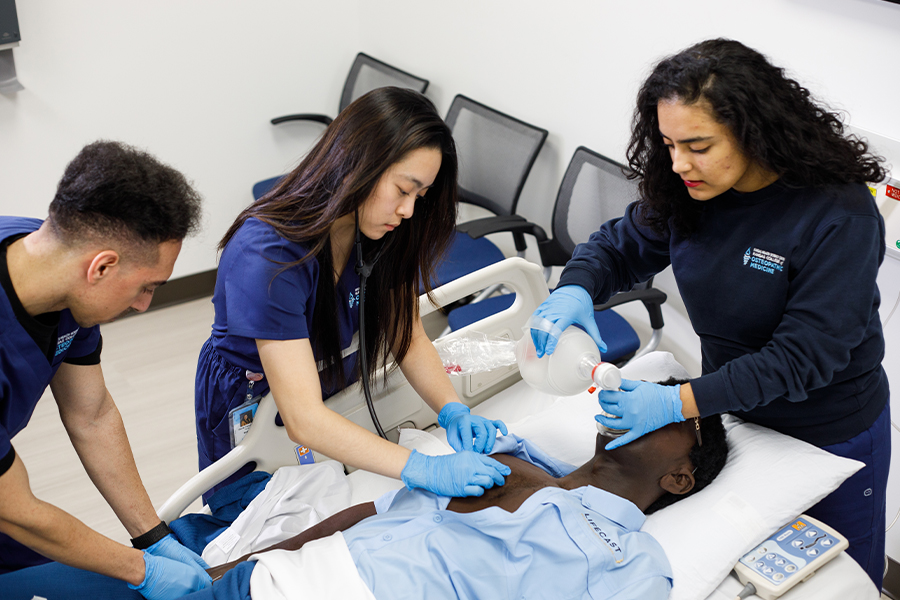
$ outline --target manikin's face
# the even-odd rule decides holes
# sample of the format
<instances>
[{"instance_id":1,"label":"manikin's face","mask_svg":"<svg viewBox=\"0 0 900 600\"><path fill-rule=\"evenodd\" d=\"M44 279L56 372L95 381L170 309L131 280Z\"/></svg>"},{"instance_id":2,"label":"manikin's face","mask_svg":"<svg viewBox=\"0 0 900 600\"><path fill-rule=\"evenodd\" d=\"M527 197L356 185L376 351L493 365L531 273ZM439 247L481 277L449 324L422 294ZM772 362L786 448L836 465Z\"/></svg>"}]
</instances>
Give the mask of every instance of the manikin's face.
<instances>
[{"instance_id":1,"label":"manikin's face","mask_svg":"<svg viewBox=\"0 0 900 600\"><path fill-rule=\"evenodd\" d=\"M360 231L368 238L374 240L380 239L387 233L394 230L403 220L413 216L415 202L432 186L441 166L442 156L440 150L433 148L421 148L411 152L388 169L381 177L372 194L362 205L359 211Z\"/></svg>"},{"instance_id":2,"label":"manikin's face","mask_svg":"<svg viewBox=\"0 0 900 600\"><path fill-rule=\"evenodd\" d=\"M648 468L656 469L665 463L672 464L684 459L689 459L690 451L697 441L693 419L687 419L682 422L669 424L661 428L646 434L635 440L612 450L607 451L604 446L614 439L601 434L597 434L595 453L599 455L606 455L618 462L625 462L646 464Z\"/></svg>"},{"instance_id":3,"label":"manikin's face","mask_svg":"<svg viewBox=\"0 0 900 600\"><path fill-rule=\"evenodd\" d=\"M772 182L770 175L745 156L729 128L715 120L707 102L702 100L692 104L685 104L679 100L665 100L658 103L657 110L660 133L672 159L672 168L683 180L691 197L696 200L710 200L732 188L739 192L750 192L758 190Z\"/></svg>"},{"instance_id":4,"label":"manikin's face","mask_svg":"<svg viewBox=\"0 0 900 600\"><path fill-rule=\"evenodd\" d=\"M181 240L164 242L158 245L157 260L155 264L142 264L136 261L120 261L112 266L107 266L104 275L94 282L89 292L83 296L77 307L72 306L73 318L83 327L110 322L122 316L135 312L144 312L149 306L155 290L167 281L171 275L182 244Z\"/></svg>"}]
</instances>

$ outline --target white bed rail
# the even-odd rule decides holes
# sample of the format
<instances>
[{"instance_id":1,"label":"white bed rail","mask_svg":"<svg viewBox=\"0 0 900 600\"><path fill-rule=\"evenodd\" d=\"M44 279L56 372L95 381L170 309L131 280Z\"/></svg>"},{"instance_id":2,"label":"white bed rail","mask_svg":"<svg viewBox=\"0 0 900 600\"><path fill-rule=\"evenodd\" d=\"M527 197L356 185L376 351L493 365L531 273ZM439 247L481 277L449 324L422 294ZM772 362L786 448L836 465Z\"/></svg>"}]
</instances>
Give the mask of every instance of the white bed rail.
<instances>
[{"instance_id":1,"label":"white bed rail","mask_svg":"<svg viewBox=\"0 0 900 600\"><path fill-rule=\"evenodd\" d=\"M500 283L516 293L516 299L511 307L448 336L453 337L472 329L489 334L517 340L523 335L522 327L534 310L550 294L540 266L520 258L510 258L435 289L436 307L425 296L420 297L420 313L424 317L444 306L475 293L493 283ZM272 472L279 467L298 464L297 444L290 440L283 426L276 426L277 407L272 395L268 394L261 400L252 425L243 440L225 456L187 481L158 510L161 519L168 523L182 514L190 504L206 491L248 463L256 462L256 470ZM373 391L375 409L385 430L391 431L402 425L409 427L424 428L435 423L436 415L410 387L398 369L384 380L384 367ZM517 368L513 367L495 372L452 379L460 399L471 407L520 380ZM355 385L326 400L326 406L370 431L375 431L359 385ZM313 452L317 463L328 458Z\"/></svg>"}]
</instances>

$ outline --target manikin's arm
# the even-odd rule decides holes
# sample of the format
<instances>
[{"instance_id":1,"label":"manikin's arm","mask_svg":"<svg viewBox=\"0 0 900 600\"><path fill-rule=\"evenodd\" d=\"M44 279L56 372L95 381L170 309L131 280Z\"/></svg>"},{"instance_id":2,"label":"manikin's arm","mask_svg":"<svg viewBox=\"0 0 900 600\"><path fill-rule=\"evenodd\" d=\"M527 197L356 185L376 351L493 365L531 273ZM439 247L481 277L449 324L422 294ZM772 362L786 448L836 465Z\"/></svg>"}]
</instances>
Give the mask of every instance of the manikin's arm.
<instances>
[{"instance_id":1,"label":"manikin's arm","mask_svg":"<svg viewBox=\"0 0 900 600\"><path fill-rule=\"evenodd\" d=\"M307 542L330 536L339 531L343 531L368 517L376 514L374 501L352 506L339 512L293 537L253 554L273 550L296 550L302 547ZM247 554L234 561L208 569L209 573L214 581L220 578L237 564L245 561L252 555Z\"/></svg>"}]
</instances>

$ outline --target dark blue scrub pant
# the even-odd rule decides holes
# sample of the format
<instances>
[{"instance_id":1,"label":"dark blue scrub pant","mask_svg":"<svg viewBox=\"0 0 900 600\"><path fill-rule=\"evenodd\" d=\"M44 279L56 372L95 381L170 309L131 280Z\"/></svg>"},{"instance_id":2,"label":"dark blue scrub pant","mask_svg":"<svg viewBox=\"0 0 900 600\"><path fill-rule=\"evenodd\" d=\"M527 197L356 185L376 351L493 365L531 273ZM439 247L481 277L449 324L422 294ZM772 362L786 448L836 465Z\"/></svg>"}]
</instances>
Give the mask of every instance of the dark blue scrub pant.
<instances>
[{"instance_id":1,"label":"dark blue scrub pant","mask_svg":"<svg viewBox=\"0 0 900 600\"><path fill-rule=\"evenodd\" d=\"M861 461L866 465L848 479L836 490L805 513L837 529L849 542L848 554L861 565L875 584L878 590L882 588L885 560L886 493L890 465L891 443L890 406L889 402L879 417L869 429L845 442L823 447L823 449L836 455Z\"/></svg>"},{"instance_id":2,"label":"dark blue scrub pant","mask_svg":"<svg viewBox=\"0 0 900 600\"><path fill-rule=\"evenodd\" d=\"M36 596L50 600L145 600L141 594L127 587L125 582L105 576L56 563L50 563L45 565L0 576L0 599L5 600L31 600ZM182 597L188 600L250 600L250 577L256 562L246 562L238 565L226 574L210 588Z\"/></svg>"}]
</instances>

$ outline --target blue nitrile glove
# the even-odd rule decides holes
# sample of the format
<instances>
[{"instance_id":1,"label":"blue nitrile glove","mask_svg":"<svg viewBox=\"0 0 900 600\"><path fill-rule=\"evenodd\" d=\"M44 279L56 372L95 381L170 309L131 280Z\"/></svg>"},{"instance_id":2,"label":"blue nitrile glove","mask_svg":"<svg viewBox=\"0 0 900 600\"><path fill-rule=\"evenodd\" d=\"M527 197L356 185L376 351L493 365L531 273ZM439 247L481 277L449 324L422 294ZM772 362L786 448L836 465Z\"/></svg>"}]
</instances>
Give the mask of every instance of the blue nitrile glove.
<instances>
[{"instance_id":1,"label":"blue nitrile glove","mask_svg":"<svg viewBox=\"0 0 900 600\"><path fill-rule=\"evenodd\" d=\"M553 291L547 299L542 302L533 314L537 317L545 319L555 324L562 331L574 324L580 325L592 338L601 352L606 352L607 347L602 339L594 317L593 299L585 289L577 285L566 285ZM557 344L557 338L544 331L532 329L531 334L537 353L537 357L541 358L544 354L552 354Z\"/></svg>"},{"instance_id":2,"label":"blue nitrile glove","mask_svg":"<svg viewBox=\"0 0 900 600\"><path fill-rule=\"evenodd\" d=\"M163 557L155 556L144 550L143 556L145 564L145 577L143 582L137 586L127 584L129 588L137 591L148 600L171 600L206 588L212 585L211 577L204 571L198 571L196 565L190 566L178 561Z\"/></svg>"},{"instance_id":3,"label":"blue nitrile glove","mask_svg":"<svg viewBox=\"0 0 900 600\"><path fill-rule=\"evenodd\" d=\"M596 415L595 420L607 427L614 429L629 429L627 433L608 443L605 448L611 450L635 440L643 435L672 423L684 421L682 414L682 403L680 399L680 385L666 386L648 382L623 379L619 391L601 390L598 395L599 403L604 411L619 418L612 418L602 415Z\"/></svg>"},{"instance_id":4,"label":"blue nitrile glove","mask_svg":"<svg viewBox=\"0 0 900 600\"><path fill-rule=\"evenodd\" d=\"M489 454L493 449L498 429L506 436L508 431L504 423L500 420L492 421L476 415L470 415L470 408L460 402L450 402L443 407L438 416L438 424L446 430L448 442L455 451L472 450L478 453Z\"/></svg>"},{"instance_id":5,"label":"blue nitrile glove","mask_svg":"<svg viewBox=\"0 0 900 600\"><path fill-rule=\"evenodd\" d=\"M179 543L171 533L170 533L145 550L154 556L172 559L190 566L196 566L200 571L204 572L210 567L201 557L191 550Z\"/></svg>"},{"instance_id":6,"label":"blue nitrile glove","mask_svg":"<svg viewBox=\"0 0 900 600\"><path fill-rule=\"evenodd\" d=\"M413 450L401 473L401 479L408 489L422 488L440 495L454 497L481 496L486 488L503 485L505 476L509 475L511 471L509 467L489 457L470 451L464 451L442 456L428 456Z\"/></svg>"}]
</instances>

